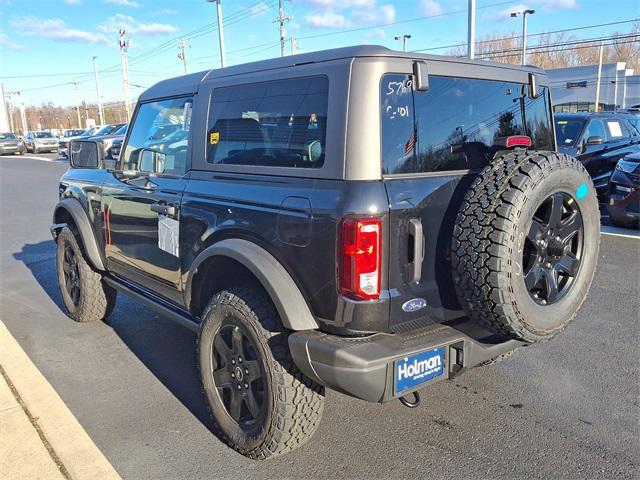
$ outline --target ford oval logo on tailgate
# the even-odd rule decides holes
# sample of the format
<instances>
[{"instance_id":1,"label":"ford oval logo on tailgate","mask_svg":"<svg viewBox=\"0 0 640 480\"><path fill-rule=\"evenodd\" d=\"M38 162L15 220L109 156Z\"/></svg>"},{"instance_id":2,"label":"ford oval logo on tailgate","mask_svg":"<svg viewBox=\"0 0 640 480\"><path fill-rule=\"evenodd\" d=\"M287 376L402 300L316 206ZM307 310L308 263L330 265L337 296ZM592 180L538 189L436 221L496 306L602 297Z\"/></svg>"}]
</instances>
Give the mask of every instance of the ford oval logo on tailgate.
<instances>
[{"instance_id":1,"label":"ford oval logo on tailgate","mask_svg":"<svg viewBox=\"0 0 640 480\"><path fill-rule=\"evenodd\" d=\"M414 312L419 310L427 306L426 300L422 298L414 298L404 303L402 306L403 311L408 312Z\"/></svg>"}]
</instances>

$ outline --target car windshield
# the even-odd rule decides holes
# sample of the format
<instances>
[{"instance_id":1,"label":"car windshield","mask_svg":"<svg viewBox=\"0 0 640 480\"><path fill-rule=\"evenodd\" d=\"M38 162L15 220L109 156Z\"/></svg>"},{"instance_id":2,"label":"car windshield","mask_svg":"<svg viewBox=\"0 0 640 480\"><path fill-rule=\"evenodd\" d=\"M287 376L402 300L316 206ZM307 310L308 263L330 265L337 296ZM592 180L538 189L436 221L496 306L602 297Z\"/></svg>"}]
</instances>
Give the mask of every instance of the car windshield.
<instances>
[{"instance_id":1,"label":"car windshield","mask_svg":"<svg viewBox=\"0 0 640 480\"><path fill-rule=\"evenodd\" d=\"M115 135L125 135L127 131L128 125L129 124L126 124L122 126L114 132L112 133Z\"/></svg>"},{"instance_id":2,"label":"car windshield","mask_svg":"<svg viewBox=\"0 0 640 480\"><path fill-rule=\"evenodd\" d=\"M51 132L33 132L33 136L36 138L43 139L54 138Z\"/></svg>"},{"instance_id":3,"label":"car windshield","mask_svg":"<svg viewBox=\"0 0 640 480\"><path fill-rule=\"evenodd\" d=\"M0 141L3 140L16 140L16 138L15 134L11 133L0 133Z\"/></svg>"},{"instance_id":4,"label":"car windshield","mask_svg":"<svg viewBox=\"0 0 640 480\"><path fill-rule=\"evenodd\" d=\"M93 136L100 136L109 135L113 133L118 127L119 129L119 125L106 125L93 134Z\"/></svg>"},{"instance_id":5,"label":"car windshield","mask_svg":"<svg viewBox=\"0 0 640 480\"><path fill-rule=\"evenodd\" d=\"M555 120L555 129L558 146L574 146L577 142L584 125L584 120L580 119L579 120L573 119L564 119L560 118Z\"/></svg>"},{"instance_id":6,"label":"car windshield","mask_svg":"<svg viewBox=\"0 0 640 480\"><path fill-rule=\"evenodd\" d=\"M82 137L86 137L93 136L94 134L98 129L98 127L93 127L84 131L80 136Z\"/></svg>"},{"instance_id":7,"label":"car windshield","mask_svg":"<svg viewBox=\"0 0 640 480\"><path fill-rule=\"evenodd\" d=\"M69 130L65 132L64 132L63 136L66 137L72 137L80 135L85 131L83 130Z\"/></svg>"}]
</instances>

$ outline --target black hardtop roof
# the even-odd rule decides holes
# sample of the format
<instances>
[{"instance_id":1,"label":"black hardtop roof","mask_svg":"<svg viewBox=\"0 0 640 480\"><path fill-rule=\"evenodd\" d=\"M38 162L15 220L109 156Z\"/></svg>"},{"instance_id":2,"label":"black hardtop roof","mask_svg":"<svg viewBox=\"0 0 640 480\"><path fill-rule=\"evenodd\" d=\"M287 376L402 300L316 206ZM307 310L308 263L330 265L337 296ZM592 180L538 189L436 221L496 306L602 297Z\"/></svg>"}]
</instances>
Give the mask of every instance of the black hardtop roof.
<instances>
[{"instance_id":1,"label":"black hardtop roof","mask_svg":"<svg viewBox=\"0 0 640 480\"><path fill-rule=\"evenodd\" d=\"M143 101L155 98L192 93L196 92L200 83L208 79L219 78L242 74L291 67L298 65L361 57L385 57L406 58L418 60L463 63L474 65L486 65L498 68L540 73L544 73L544 71L534 66L524 66L481 60L470 60L466 58L395 51L382 46L372 45L359 45L318 51L283 57L279 57L222 68L213 69L163 80L143 92L139 99Z\"/></svg>"}]
</instances>

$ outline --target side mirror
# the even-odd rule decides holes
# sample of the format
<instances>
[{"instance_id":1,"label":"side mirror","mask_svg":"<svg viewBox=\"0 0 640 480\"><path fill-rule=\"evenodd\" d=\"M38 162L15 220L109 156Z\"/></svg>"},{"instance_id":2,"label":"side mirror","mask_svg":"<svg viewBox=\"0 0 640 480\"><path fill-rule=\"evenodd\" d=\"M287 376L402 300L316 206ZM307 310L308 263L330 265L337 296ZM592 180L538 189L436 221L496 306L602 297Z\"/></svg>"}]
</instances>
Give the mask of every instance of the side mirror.
<instances>
[{"instance_id":1,"label":"side mirror","mask_svg":"<svg viewBox=\"0 0 640 480\"><path fill-rule=\"evenodd\" d=\"M103 164L103 153L101 145L99 145L97 141L91 140L71 140L69 147L69 161L72 168L100 168Z\"/></svg>"},{"instance_id":2,"label":"side mirror","mask_svg":"<svg viewBox=\"0 0 640 480\"><path fill-rule=\"evenodd\" d=\"M600 136L589 136L586 143L588 145L600 145L604 143L604 141L602 137Z\"/></svg>"}]
</instances>

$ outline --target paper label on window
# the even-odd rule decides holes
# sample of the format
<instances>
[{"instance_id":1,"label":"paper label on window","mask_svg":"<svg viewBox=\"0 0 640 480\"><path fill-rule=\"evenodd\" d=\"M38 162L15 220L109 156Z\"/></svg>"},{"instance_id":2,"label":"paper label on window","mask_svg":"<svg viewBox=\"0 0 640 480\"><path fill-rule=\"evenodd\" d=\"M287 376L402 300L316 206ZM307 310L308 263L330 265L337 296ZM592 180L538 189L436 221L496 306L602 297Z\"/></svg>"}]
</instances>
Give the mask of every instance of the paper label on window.
<instances>
[{"instance_id":1,"label":"paper label on window","mask_svg":"<svg viewBox=\"0 0 640 480\"><path fill-rule=\"evenodd\" d=\"M611 132L612 137L621 137L623 136L620 125L621 124L616 121L609 121L611 122L607 122L609 128L610 134Z\"/></svg>"},{"instance_id":2,"label":"paper label on window","mask_svg":"<svg viewBox=\"0 0 640 480\"><path fill-rule=\"evenodd\" d=\"M160 249L169 253L174 256L179 257L179 221L163 215L158 215L158 245Z\"/></svg>"},{"instance_id":3,"label":"paper label on window","mask_svg":"<svg viewBox=\"0 0 640 480\"><path fill-rule=\"evenodd\" d=\"M210 144L214 145L219 143L220 133L218 132L211 132L210 135Z\"/></svg>"}]
</instances>

